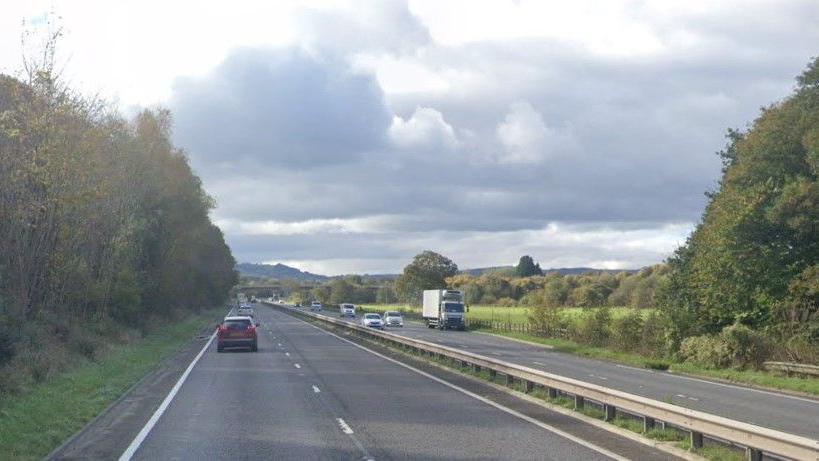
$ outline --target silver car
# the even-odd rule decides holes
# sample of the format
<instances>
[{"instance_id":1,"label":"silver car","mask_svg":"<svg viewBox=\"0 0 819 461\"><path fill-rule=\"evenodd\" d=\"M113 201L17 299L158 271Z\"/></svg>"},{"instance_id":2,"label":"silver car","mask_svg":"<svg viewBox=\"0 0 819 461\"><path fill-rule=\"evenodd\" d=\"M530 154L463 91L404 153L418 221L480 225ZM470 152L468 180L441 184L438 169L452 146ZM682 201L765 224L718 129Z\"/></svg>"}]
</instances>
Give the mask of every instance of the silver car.
<instances>
[{"instance_id":1,"label":"silver car","mask_svg":"<svg viewBox=\"0 0 819 461\"><path fill-rule=\"evenodd\" d=\"M384 322L385 326L389 326L402 327L404 326L403 322L403 318L401 313L396 311L388 311L384 313Z\"/></svg>"},{"instance_id":2,"label":"silver car","mask_svg":"<svg viewBox=\"0 0 819 461\"><path fill-rule=\"evenodd\" d=\"M380 329L384 330L384 324L380 315L376 313L367 313L362 317L361 324L362 326L367 327Z\"/></svg>"}]
</instances>

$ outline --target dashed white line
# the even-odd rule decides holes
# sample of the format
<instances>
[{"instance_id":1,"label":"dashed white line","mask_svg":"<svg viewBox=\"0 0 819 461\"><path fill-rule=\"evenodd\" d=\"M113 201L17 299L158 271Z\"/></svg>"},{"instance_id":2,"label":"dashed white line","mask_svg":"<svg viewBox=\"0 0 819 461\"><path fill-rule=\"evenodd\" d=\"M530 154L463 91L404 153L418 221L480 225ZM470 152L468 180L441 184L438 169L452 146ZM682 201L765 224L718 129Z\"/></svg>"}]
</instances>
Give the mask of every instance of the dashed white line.
<instances>
[{"instance_id":1,"label":"dashed white line","mask_svg":"<svg viewBox=\"0 0 819 461\"><path fill-rule=\"evenodd\" d=\"M285 355L289 357L290 355L290 353L289 352L285 352Z\"/></svg>"},{"instance_id":2,"label":"dashed white line","mask_svg":"<svg viewBox=\"0 0 819 461\"><path fill-rule=\"evenodd\" d=\"M294 365L295 368L299 369L301 368L300 364L297 363L295 364Z\"/></svg>"},{"instance_id":3,"label":"dashed white line","mask_svg":"<svg viewBox=\"0 0 819 461\"><path fill-rule=\"evenodd\" d=\"M611 451L568 433L555 427L537 420L458 386L448 382L416 368L396 360L330 332L310 323L302 321L305 324L328 335L350 344L355 347L368 352L385 360L412 371L425 377L466 395L470 397L514 416L571 441L609 457L617 461L627 461L627 459ZM357 441L352 434L353 441Z\"/></svg>"},{"instance_id":4,"label":"dashed white line","mask_svg":"<svg viewBox=\"0 0 819 461\"><path fill-rule=\"evenodd\" d=\"M686 395L682 394L676 394L676 396L682 398L686 398Z\"/></svg>"},{"instance_id":5,"label":"dashed white line","mask_svg":"<svg viewBox=\"0 0 819 461\"><path fill-rule=\"evenodd\" d=\"M536 361L533 361L534 364L542 366L547 366L544 363Z\"/></svg>"},{"instance_id":6,"label":"dashed white line","mask_svg":"<svg viewBox=\"0 0 819 461\"><path fill-rule=\"evenodd\" d=\"M337 421L340 427L345 434L349 435L354 434L354 432L350 426L341 418L337 418Z\"/></svg>"},{"instance_id":7,"label":"dashed white line","mask_svg":"<svg viewBox=\"0 0 819 461\"><path fill-rule=\"evenodd\" d=\"M312 385L312 390L313 388L314 393L319 393L321 392L319 388L315 385Z\"/></svg>"}]
</instances>

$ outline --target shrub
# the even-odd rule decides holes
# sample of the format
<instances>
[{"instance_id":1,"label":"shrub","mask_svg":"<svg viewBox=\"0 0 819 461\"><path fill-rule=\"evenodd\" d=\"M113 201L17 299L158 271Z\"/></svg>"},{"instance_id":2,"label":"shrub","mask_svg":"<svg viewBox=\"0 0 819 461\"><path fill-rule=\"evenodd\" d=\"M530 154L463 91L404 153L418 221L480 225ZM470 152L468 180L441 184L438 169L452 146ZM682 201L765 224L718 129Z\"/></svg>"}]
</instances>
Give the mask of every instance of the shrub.
<instances>
[{"instance_id":1,"label":"shrub","mask_svg":"<svg viewBox=\"0 0 819 461\"><path fill-rule=\"evenodd\" d=\"M642 337L643 323L642 315L636 310L632 310L628 314L613 321L613 325L611 333L612 337L612 345L616 348L628 352L634 351L640 346Z\"/></svg>"},{"instance_id":2,"label":"shrub","mask_svg":"<svg viewBox=\"0 0 819 461\"><path fill-rule=\"evenodd\" d=\"M512 307L517 305L517 301L511 298L507 297L499 298L496 302L497 305L507 307Z\"/></svg>"},{"instance_id":3,"label":"shrub","mask_svg":"<svg viewBox=\"0 0 819 461\"><path fill-rule=\"evenodd\" d=\"M652 311L649 315L645 317L642 327L640 343L640 353L646 356L653 357L661 357L666 355L667 348L666 333L666 322L664 317L656 311Z\"/></svg>"},{"instance_id":4,"label":"shrub","mask_svg":"<svg viewBox=\"0 0 819 461\"><path fill-rule=\"evenodd\" d=\"M686 338L682 341L679 354L684 361L700 366L708 368L727 368L730 364L730 355L724 343L717 336L709 335L704 335L700 336L694 336Z\"/></svg>"},{"instance_id":5,"label":"shrub","mask_svg":"<svg viewBox=\"0 0 819 461\"><path fill-rule=\"evenodd\" d=\"M757 369L761 368L763 363L770 356L771 348L770 344L766 337L761 333L753 330L745 325L736 323L723 329L719 336L726 349L732 366L739 368L743 368L752 367Z\"/></svg>"},{"instance_id":6,"label":"shrub","mask_svg":"<svg viewBox=\"0 0 819 461\"><path fill-rule=\"evenodd\" d=\"M683 340L681 347L680 354L685 361L709 368L720 368L735 367L740 369L750 367L761 368L762 364L770 355L771 347L767 339L764 335L749 328L748 326L737 323L723 329L719 335L707 335L690 337Z\"/></svg>"},{"instance_id":7,"label":"shrub","mask_svg":"<svg viewBox=\"0 0 819 461\"><path fill-rule=\"evenodd\" d=\"M557 331L563 326L564 320L563 315L559 308L551 306L537 306L529 309L529 321L533 329L540 335L548 337L553 337L557 336Z\"/></svg>"},{"instance_id":8,"label":"shrub","mask_svg":"<svg viewBox=\"0 0 819 461\"><path fill-rule=\"evenodd\" d=\"M607 308L600 308L584 312L578 323L576 332L577 340L586 344L598 347L603 347L608 344L611 334L611 325L612 319L610 310Z\"/></svg>"}]
</instances>

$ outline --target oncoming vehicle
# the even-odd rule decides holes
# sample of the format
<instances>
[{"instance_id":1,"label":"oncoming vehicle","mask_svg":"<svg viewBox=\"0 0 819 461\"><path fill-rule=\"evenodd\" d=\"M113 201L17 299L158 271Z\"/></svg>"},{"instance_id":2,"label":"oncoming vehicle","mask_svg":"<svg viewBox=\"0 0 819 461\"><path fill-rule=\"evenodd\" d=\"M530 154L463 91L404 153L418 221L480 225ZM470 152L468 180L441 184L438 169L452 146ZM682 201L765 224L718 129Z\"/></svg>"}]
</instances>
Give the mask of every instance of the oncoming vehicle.
<instances>
[{"instance_id":1,"label":"oncoming vehicle","mask_svg":"<svg viewBox=\"0 0 819 461\"><path fill-rule=\"evenodd\" d=\"M227 348L239 348L248 349L252 352L258 351L256 329L252 319L245 316L227 316L222 323L218 325L217 336L217 352L222 352Z\"/></svg>"},{"instance_id":2,"label":"oncoming vehicle","mask_svg":"<svg viewBox=\"0 0 819 461\"><path fill-rule=\"evenodd\" d=\"M384 313L384 326L392 326L403 327L403 318L401 313L396 311L388 311Z\"/></svg>"},{"instance_id":3,"label":"oncoming vehicle","mask_svg":"<svg viewBox=\"0 0 819 461\"><path fill-rule=\"evenodd\" d=\"M340 309L340 316L343 317L348 316L352 318L355 318L355 305L350 303L343 303L339 305Z\"/></svg>"},{"instance_id":4,"label":"oncoming vehicle","mask_svg":"<svg viewBox=\"0 0 819 461\"><path fill-rule=\"evenodd\" d=\"M384 324L382 320L380 315L376 313L367 313L362 317L361 324L362 326L367 327L382 329L384 329Z\"/></svg>"},{"instance_id":5,"label":"oncoming vehicle","mask_svg":"<svg viewBox=\"0 0 819 461\"><path fill-rule=\"evenodd\" d=\"M316 301L314 301L311 303L310 310L313 311L320 311L322 310L322 306L320 302Z\"/></svg>"}]
</instances>

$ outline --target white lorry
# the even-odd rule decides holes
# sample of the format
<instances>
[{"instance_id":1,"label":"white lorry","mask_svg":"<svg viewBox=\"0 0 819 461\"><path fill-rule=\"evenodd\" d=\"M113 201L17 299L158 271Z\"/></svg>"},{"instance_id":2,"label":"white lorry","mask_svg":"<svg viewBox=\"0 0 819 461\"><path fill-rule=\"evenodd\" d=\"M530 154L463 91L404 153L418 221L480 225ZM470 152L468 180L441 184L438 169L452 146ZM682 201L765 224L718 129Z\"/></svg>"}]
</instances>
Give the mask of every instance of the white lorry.
<instances>
[{"instance_id":1,"label":"white lorry","mask_svg":"<svg viewBox=\"0 0 819 461\"><path fill-rule=\"evenodd\" d=\"M449 329L465 330L465 309L463 292L456 290L423 290L423 304L422 315L428 328Z\"/></svg>"}]
</instances>

